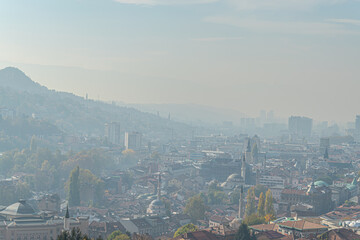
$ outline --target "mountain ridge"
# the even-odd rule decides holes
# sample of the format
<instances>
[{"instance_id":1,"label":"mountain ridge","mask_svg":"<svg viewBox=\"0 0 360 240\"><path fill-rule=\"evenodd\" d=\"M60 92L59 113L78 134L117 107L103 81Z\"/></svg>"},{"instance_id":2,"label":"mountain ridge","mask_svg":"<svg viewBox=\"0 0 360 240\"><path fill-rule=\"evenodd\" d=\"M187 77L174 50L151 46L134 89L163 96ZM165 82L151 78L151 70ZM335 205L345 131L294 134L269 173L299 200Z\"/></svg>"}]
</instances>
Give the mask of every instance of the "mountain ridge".
<instances>
[{"instance_id":1,"label":"mountain ridge","mask_svg":"<svg viewBox=\"0 0 360 240\"><path fill-rule=\"evenodd\" d=\"M35 93L43 93L50 89L35 82L22 71L19 69L15 67L7 67L5 68L0 70L0 86L10 88L14 90L21 91L25 91Z\"/></svg>"},{"instance_id":2,"label":"mountain ridge","mask_svg":"<svg viewBox=\"0 0 360 240\"><path fill-rule=\"evenodd\" d=\"M0 107L7 108L15 110L18 115L31 116L46 120L54 124L62 131L74 135L89 135L104 136L104 123L113 122L120 122L121 126L121 132L130 131L139 131L150 138L163 139L170 139L175 134L183 135L186 134L191 134L191 127L183 123L172 121L162 118L150 113L145 113L130 107L123 107L99 101L85 99L82 97L69 93L51 90L33 81L20 70L16 68L11 67L0 70Z\"/></svg>"}]
</instances>

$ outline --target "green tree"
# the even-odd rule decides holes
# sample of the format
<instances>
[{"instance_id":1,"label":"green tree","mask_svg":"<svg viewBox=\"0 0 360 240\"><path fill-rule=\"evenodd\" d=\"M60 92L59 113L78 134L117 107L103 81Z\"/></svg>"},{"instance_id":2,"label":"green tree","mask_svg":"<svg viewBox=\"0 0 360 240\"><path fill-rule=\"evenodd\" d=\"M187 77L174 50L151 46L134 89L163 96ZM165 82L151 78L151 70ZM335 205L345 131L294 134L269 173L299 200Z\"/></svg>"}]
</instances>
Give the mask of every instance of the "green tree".
<instances>
[{"instance_id":1,"label":"green tree","mask_svg":"<svg viewBox=\"0 0 360 240\"><path fill-rule=\"evenodd\" d=\"M260 217L255 213L251 215L245 217L243 222L248 225L251 226L251 225L255 225L262 224L266 222L264 217Z\"/></svg>"},{"instance_id":2,"label":"green tree","mask_svg":"<svg viewBox=\"0 0 360 240\"><path fill-rule=\"evenodd\" d=\"M150 235L146 234L140 234L134 233L132 236L132 240L153 240L153 239Z\"/></svg>"},{"instance_id":3,"label":"green tree","mask_svg":"<svg viewBox=\"0 0 360 240\"><path fill-rule=\"evenodd\" d=\"M117 236L113 239L116 240L130 240L130 237L126 234L122 234Z\"/></svg>"},{"instance_id":4,"label":"green tree","mask_svg":"<svg viewBox=\"0 0 360 240\"><path fill-rule=\"evenodd\" d=\"M208 190L208 192L213 191L222 191L222 188L219 186L218 186L217 182L213 182L209 185Z\"/></svg>"},{"instance_id":5,"label":"green tree","mask_svg":"<svg viewBox=\"0 0 360 240\"><path fill-rule=\"evenodd\" d=\"M247 200L246 206L245 209L245 216L249 216L255 213L256 212L255 199L254 187L250 187L252 188L249 188L246 200Z\"/></svg>"},{"instance_id":6,"label":"green tree","mask_svg":"<svg viewBox=\"0 0 360 240\"><path fill-rule=\"evenodd\" d=\"M80 204L80 183L79 178L80 170L78 165L77 167L72 170L70 174L69 193L68 197L69 197L68 201L70 206L79 206Z\"/></svg>"},{"instance_id":7,"label":"green tree","mask_svg":"<svg viewBox=\"0 0 360 240\"><path fill-rule=\"evenodd\" d=\"M255 237L250 234L250 231L247 225L243 223L242 223L239 228L236 234L235 235L234 239L237 240L256 240Z\"/></svg>"},{"instance_id":8,"label":"green tree","mask_svg":"<svg viewBox=\"0 0 360 240\"><path fill-rule=\"evenodd\" d=\"M215 191L213 190L208 193L208 203L211 204L222 204L226 197L226 194L222 191Z\"/></svg>"},{"instance_id":9,"label":"green tree","mask_svg":"<svg viewBox=\"0 0 360 240\"><path fill-rule=\"evenodd\" d=\"M270 189L266 192L265 207L265 213L266 215L270 215L275 216L275 212L273 204L273 198L271 190Z\"/></svg>"},{"instance_id":10,"label":"green tree","mask_svg":"<svg viewBox=\"0 0 360 240\"><path fill-rule=\"evenodd\" d=\"M30 143L30 151L32 152L36 152L37 148L37 140L35 136L32 136Z\"/></svg>"},{"instance_id":11,"label":"green tree","mask_svg":"<svg viewBox=\"0 0 360 240\"><path fill-rule=\"evenodd\" d=\"M199 229L193 224L189 223L189 224L183 226L178 229L177 230L174 235L174 238L178 236L183 235L183 234L197 231Z\"/></svg>"},{"instance_id":12,"label":"green tree","mask_svg":"<svg viewBox=\"0 0 360 240\"><path fill-rule=\"evenodd\" d=\"M186 204L184 212L190 216L192 220L193 221L200 220L204 218L205 210L205 205L203 200L201 196L199 195L197 195L189 199L188 203Z\"/></svg>"},{"instance_id":13,"label":"green tree","mask_svg":"<svg viewBox=\"0 0 360 240\"><path fill-rule=\"evenodd\" d=\"M258 205L257 213L259 217L264 217L265 215L265 198L263 193L261 191L260 195Z\"/></svg>"},{"instance_id":14,"label":"green tree","mask_svg":"<svg viewBox=\"0 0 360 240\"><path fill-rule=\"evenodd\" d=\"M91 240L91 238L87 236L88 235L82 233L79 228L74 228L70 231L62 231L60 235L57 236L57 240ZM96 240L102 240L102 238L100 237Z\"/></svg>"},{"instance_id":15,"label":"green tree","mask_svg":"<svg viewBox=\"0 0 360 240\"><path fill-rule=\"evenodd\" d=\"M91 203L97 206L102 202L104 194L104 182L92 173L90 170L86 169L80 169L79 182L80 195L83 196L81 200L90 204Z\"/></svg>"},{"instance_id":16,"label":"green tree","mask_svg":"<svg viewBox=\"0 0 360 240\"><path fill-rule=\"evenodd\" d=\"M30 189L28 184L23 182L18 182L16 185L16 190L15 195L17 199L15 200L22 199L26 199L30 197L31 196Z\"/></svg>"},{"instance_id":17,"label":"green tree","mask_svg":"<svg viewBox=\"0 0 360 240\"><path fill-rule=\"evenodd\" d=\"M107 240L130 240L130 237L126 234L123 233L119 230L113 232L108 236Z\"/></svg>"},{"instance_id":18,"label":"green tree","mask_svg":"<svg viewBox=\"0 0 360 240\"><path fill-rule=\"evenodd\" d=\"M255 187L255 196L258 197L259 197L262 192L264 195L265 195L268 189L266 186L259 184L258 183Z\"/></svg>"}]
</instances>

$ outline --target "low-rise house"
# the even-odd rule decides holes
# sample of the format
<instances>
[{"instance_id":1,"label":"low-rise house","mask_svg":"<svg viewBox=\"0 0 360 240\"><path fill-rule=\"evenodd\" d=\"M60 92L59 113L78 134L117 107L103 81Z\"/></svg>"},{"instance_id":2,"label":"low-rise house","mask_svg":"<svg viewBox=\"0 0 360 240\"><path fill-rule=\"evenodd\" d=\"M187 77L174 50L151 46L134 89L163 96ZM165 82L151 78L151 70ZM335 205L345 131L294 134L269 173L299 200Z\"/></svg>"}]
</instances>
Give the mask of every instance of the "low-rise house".
<instances>
[{"instance_id":1,"label":"low-rise house","mask_svg":"<svg viewBox=\"0 0 360 240\"><path fill-rule=\"evenodd\" d=\"M360 235L356 234L354 231L347 229L342 228L340 229L334 229L326 232L319 236L318 235L318 239L335 240L360 240Z\"/></svg>"},{"instance_id":2,"label":"low-rise house","mask_svg":"<svg viewBox=\"0 0 360 240\"><path fill-rule=\"evenodd\" d=\"M167 233L168 229L168 224L161 218L156 216L153 216L149 217L140 218L132 219L126 219L120 220L120 223L125 227L126 231L130 232L131 234L135 233L140 234L148 234L154 237L157 237Z\"/></svg>"},{"instance_id":3,"label":"low-rise house","mask_svg":"<svg viewBox=\"0 0 360 240\"><path fill-rule=\"evenodd\" d=\"M278 224L278 229L277 231L283 234L290 235L294 235L295 239L300 238L310 238L310 239L314 238L318 235L322 234L328 230L328 227L327 227L323 225L310 222L304 220L301 220L297 221L289 221L281 223Z\"/></svg>"},{"instance_id":4,"label":"low-rise house","mask_svg":"<svg viewBox=\"0 0 360 240\"><path fill-rule=\"evenodd\" d=\"M112 232L117 231L121 231L122 233L126 233L126 230L124 226L119 222L99 222L93 221L89 226L89 237L93 239L98 239L96 238L100 237L103 239L107 239L107 238Z\"/></svg>"}]
</instances>

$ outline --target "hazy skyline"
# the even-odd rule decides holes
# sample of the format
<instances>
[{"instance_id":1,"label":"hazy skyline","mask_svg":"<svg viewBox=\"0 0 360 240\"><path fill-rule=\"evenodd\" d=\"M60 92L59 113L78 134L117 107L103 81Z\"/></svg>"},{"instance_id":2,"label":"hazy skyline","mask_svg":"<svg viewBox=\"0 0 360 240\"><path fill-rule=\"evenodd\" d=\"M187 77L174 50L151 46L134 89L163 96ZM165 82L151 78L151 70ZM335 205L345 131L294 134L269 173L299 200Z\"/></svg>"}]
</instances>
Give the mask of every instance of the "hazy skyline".
<instances>
[{"instance_id":1,"label":"hazy skyline","mask_svg":"<svg viewBox=\"0 0 360 240\"><path fill-rule=\"evenodd\" d=\"M320 120L352 121L359 112L356 103L360 101L359 88L360 64L360 1L354 0L117 0L12 1L7 0L0 3L0 67L13 66L18 67L34 80L51 89L72 92L83 97L87 92L92 99L112 100L130 103L194 103L234 109L256 117L261 109L274 110L279 116L303 115Z\"/></svg>"}]
</instances>

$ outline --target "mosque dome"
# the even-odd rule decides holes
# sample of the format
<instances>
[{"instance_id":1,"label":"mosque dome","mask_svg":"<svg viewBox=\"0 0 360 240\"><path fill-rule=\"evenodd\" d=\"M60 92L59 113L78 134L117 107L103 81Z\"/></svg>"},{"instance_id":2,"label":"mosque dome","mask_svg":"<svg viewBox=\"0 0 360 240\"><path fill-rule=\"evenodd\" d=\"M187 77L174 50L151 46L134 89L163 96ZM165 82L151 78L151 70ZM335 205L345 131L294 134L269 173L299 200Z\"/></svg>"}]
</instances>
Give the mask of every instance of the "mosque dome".
<instances>
[{"instance_id":1,"label":"mosque dome","mask_svg":"<svg viewBox=\"0 0 360 240\"><path fill-rule=\"evenodd\" d=\"M157 199L155 200L154 200L150 203L148 208L147 211L148 214L153 215L162 216L166 214L166 209L165 205L161 200Z\"/></svg>"},{"instance_id":2,"label":"mosque dome","mask_svg":"<svg viewBox=\"0 0 360 240\"><path fill-rule=\"evenodd\" d=\"M2 215L17 216L30 216L35 214L35 212L33 208L24 200L19 200L19 202L13 204L7 207L2 211L0 212Z\"/></svg>"},{"instance_id":3,"label":"mosque dome","mask_svg":"<svg viewBox=\"0 0 360 240\"><path fill-rule=\"evenodd\" d=\"M229 182L236 181L240 181L241 180L241 176L238 174L231 174L227 179L226 181Z\"/></svg>"},{"instance_id":4,"label":"mosque dome","mask_svg":"<svg viewBox=\"0 0 360 240\"><path fill-rule=\"evenodd\" d=\"M326 183L327 182L321 181L317 181L313 184L317 187L327 187L330 185Z\"/></svg>"},{"instance_id":5,"label":"mosque dome","mask_svg":"<svg viewBox=\"0 0 360 240\"><path fill-rule=\"evenodd\" d=\"M221 184L221 187L225 190L229 191L238 187L243 184L244 184L244 181L240 174L231 174L227 179L226 181Z\"/></svg>"},{"instance_id":6,"label":"mosque dome","mask_svg":"<svg viewBox=\"0 0 360 240\"><path fill-rule=\"evenodd\" d=\"M164 205L162 201L157 199L155 200L154 200L150 203L149 207L151 208L152 206L156 207L154 206L160 207Z\"/></svg>"}]
</instances>

